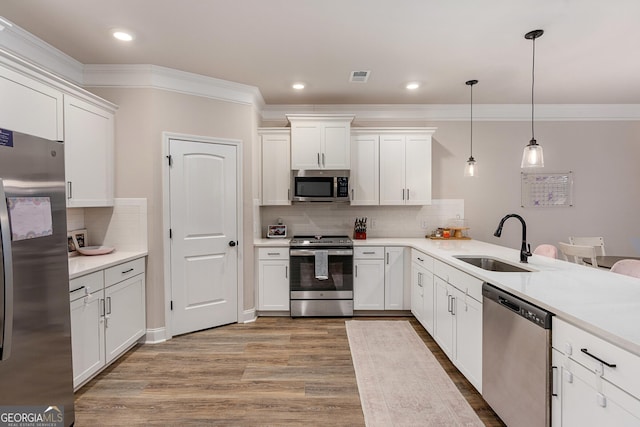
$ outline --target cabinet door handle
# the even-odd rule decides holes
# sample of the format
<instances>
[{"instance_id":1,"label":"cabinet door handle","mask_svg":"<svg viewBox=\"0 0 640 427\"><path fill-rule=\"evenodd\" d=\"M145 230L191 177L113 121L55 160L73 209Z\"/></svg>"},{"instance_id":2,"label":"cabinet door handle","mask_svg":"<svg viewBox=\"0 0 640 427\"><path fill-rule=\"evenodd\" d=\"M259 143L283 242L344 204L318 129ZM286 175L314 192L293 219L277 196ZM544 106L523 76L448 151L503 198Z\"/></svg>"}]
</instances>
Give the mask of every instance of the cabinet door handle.
<instances>
[{"instance_id":1,"label":"cabinet door handle","mask_svg":"<svg viewBox=\"0 0 640 427\"><path fill-rule=\"evenodd\" d=\"M386 264L389 265L389 253L386 253Z\"/></svg>"},{"instance_id":2,"label":"cabinet door handle","mask_svg":"<svg viewBox=\"0 0 640 427\"><path fill-rule=\"evenodd\" d=\"M363 254L371 255L375 254L375 251L363 251Z\"/></svg>"},{"instance_id":3,"label":"cabinet door handle","mask_svg":"<svg viewBox=\"0 0 640 427\"><path fill-rule=\"evenodd\" d=\"M268 252L267 254L270 256L278 256L279 254L279 252Z\"/></svg>"},{"instance_id":4,"label":"cabinet door handle","mask_svg":"<svg viewBox=\"0 0 640 427\"><path fill-rule=\"evenodd\" d=\"M322 153L322 165L324 168L326 164L325 159L325 153Z\"/></svg>"},{"instance_id":5,"label":"cabinet door handle","mask_svg":"<svg viewBox=\"0 0 640 427\"><path fill-rule=\"evenodd\" d=\"M354 200L354 189L351 189L351 199Z\"/></svg>"},{"instance_id":6,"label":"cabinet door handle","mask_svg":"<svg viewBox=\"0 0 640 427\"><path fill-rule=\"evenodd\" d=\"M320 153L317 153L317 162L318 166L321 166L320 159Z\"/></svg>"},{"instance_id":7,"label":"cabinet door handle","mask_svg":"<svg viewBox=\"0 0 640 427\"><path fill-rule=\"evenodd\" d=\"M551 378L552 384L552 391L551 395L554 397L558 397L557 388L557 381L558 367L554 366L552 366L552 380Z\"/></svg>"},{"instance_id":8,"label":"cabinet door handle","mask_svg":"<svg viewBox=\"0 0 640 427\"><path fill-rule=\"evenodd\" d=\"M111 297L108 297L106 298L107 302L107 309L106 314L111 314Z\"/></svg>"},{"instance_id":9,"label":"cabinet door handle","mask_svg":"<svg viewBox=\"0 0 640 427\"><path fill-rule=\"evenodd\" d=\"M418 275L418 285L419 287L423 287L422 282L422 273L419 272Z\"/></svg>"},{"instance_id":10,"label":"cabinet door handle","mask_svg":"<svg viewBox=\"0 0 640 427\"><path fill-rule=\"evenodd\" d=\"M134 268L131 268L127 270L121 272L121 274L126 274L131 272L134 271Z\"/></svg>"},{"instance_id":11,"label":"cabinet door handle","mask_svg":"<svg viewBox=\"0 0 640 427\"><path fill-rule=\"evenodd\" d=\"M451 296L451 314L455 316L456 314L456 309L455 311L456 305L456 298L453 296Z\"/></svg>"},{"instance_id":12,"label":"cabinet door handle","mask_svg":"<svg viewBox=\"0 0 640 427\"><path fill-rule=\"evenodd\" d=\"M67 199L72 199L72 183L73 182L69 181L67 183L68 188Z\"/></svg>"},{"instance_id":13,"label":"cabinet door handle","mask_svg":"<svg viewBox=\"0 0 640 427\"><path fill-rule=\"evenodd\" d=\"M416 258L421 262L425 262L423 261L425 260L419 257Z\"/></svg>"},{"instance_id":14,"label":"cabinet door handle","mask_svg":"<svg viewBox=\"0 0 640 427\"><path fill-rule=\"evenodd\" d=\"M587 348L581 348L581 352L582 352L590 357L607 366L608 367L612 368L616 368L616 364L612 364L608 363L596 356L590 353L589 352Z\"/></svg>"},{"instance_id":15,"label":"cabinet door handle","mask_svg":"<svg viewBox=\"0 0 640 427\"><path fill-rule=\"evenodd\" d=\"M406 191L407 197L407 201L410 200L410 191L407 187Z\"/></svg>"},{"instance_id":16,"label":"cabinet door handle","mask_svg":"<svg viewBox=\"0 0 640 427\"><path fill-rule=\"evenodd\" d=\"M405 189L402 189L402 199L404 202L405 198Z\"/></svg>"},{"instance_id":17,"label":"cabinet door handle","mask_svg":"<svg viewBox=\"0 0 640 427\"><path fill-rule=\"evenodd\" d=\"M100 316L105 316L105 301L104 299L100 299Z\"/></svg>"},{"instance_id":18,"label":"cabinet door handle","mask_svg":"<svg viewBox=\"0 0 640 427\"><path fill-rule=\"evenodd\" d=\"M288 278L288 266L285 266L285 278L289 279Z\"/></svg>"},{"instance_id":19,"label":"cabinet door handle","mask_svg":"<svg viewBox=\"0 0 640 427\"><path fill-rule=\"evenodd\" d=\"M451 312L451 296L449 295L447 295L448 301L447 306L447 310L450 314Z\"/></svg>"},{"instance_id":20,"label":"cabinet door handle","mask_svg":"<svg viewBox=\"0 0 640 427\"><path fill-rule=\"evenodd\" d=\"M358 275L358 267L356 264L355 269L355 277L359 276Z\"/></svg>"}]
</instances>

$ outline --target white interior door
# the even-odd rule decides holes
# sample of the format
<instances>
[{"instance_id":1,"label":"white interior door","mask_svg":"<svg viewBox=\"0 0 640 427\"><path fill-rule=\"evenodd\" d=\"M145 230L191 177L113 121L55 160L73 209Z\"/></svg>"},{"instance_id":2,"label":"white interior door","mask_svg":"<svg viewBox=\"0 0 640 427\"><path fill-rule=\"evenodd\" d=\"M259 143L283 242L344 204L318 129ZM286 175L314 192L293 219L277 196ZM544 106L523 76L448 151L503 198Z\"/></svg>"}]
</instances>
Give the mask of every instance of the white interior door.
<instances>
[{"instance_id":1,"label":"white interior door","mask_svg":"<svg viewBox=\"0 0 640 427\"><path fill-rule=\"evenodd\" d=\"M172 163L169 174L170 188L171 268L172 334L177 335L230 323L237 322L238 275L237 230L237 146L231 145L169 139L169 150Z\"/></svg>"}]
</instances>

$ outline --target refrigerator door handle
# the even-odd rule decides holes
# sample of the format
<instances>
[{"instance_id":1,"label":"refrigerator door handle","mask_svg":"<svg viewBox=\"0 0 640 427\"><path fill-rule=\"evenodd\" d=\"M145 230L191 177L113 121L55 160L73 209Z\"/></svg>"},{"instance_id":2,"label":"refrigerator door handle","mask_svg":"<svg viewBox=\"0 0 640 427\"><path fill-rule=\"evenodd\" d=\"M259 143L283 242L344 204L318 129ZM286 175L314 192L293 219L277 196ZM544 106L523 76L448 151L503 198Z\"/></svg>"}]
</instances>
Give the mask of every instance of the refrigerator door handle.
<instances>
[{"instance_id":1,"label":"refrigerator door handle","mask_svg":"<svg viewBox=\"0 0 640 427\"><path fill-rule=\"evenodd\" d=\"M0 178L0 236L1 240L0 249L0 275L1 279L0 300L0 360L6 360L10 357L13 325L13 277L12 256L11 239L8 212L3 180Z\"/></svg>"}]
</instances>

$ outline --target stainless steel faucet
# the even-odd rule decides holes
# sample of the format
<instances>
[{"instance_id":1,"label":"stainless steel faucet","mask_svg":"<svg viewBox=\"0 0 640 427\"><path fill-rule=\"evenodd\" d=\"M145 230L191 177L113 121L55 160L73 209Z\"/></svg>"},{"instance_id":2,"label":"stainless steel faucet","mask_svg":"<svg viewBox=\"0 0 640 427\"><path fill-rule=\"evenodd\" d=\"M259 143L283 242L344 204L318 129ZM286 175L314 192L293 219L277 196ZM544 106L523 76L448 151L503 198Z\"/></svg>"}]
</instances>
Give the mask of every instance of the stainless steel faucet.
<instances>
[{"instance_id":1,"label":"stainless steel faucet","mask_svg":"<svg viewBox=\"0 0 640 427\"><path fill-rule=\"evenodd\" d=\"M526 241L526 224L524 220L520 215L514 214L508 214L502 218L500 222L496 231L495 230L494 236L501 237L502 229L504 224L506 220L512 217L517 218L521 222L522 226L522 241L520 253L520 262L524 263L528 263L528 257L532 255L530 251L530 245Z\"/></svg>"}]
</instances>

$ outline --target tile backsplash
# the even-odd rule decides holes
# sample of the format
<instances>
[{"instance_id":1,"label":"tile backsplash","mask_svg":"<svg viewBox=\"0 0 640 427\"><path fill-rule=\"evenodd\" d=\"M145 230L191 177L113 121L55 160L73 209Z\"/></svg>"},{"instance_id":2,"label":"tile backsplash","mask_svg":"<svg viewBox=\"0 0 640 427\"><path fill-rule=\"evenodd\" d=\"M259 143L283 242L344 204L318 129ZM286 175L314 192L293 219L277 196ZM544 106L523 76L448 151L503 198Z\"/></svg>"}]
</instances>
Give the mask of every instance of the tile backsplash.
<instances>
[{"instance_id":1,"label":"tile backsplash","mask_svg":"<svg viewBox=\"0 0 640 427\"><path fill-rule=\"evenodd\" d=\"M451 219L456 218L464 219L464 199L437 199L427 206L351 206L347 204L296 204L289 206L266 206L261 208L260 214L262 222L262 237L266 236L267 225L276 224L279 218L287 227L287 235L342 234L352 236L355 217L368 217L367 237L422 237L439 227L448 225Z\"/></svg>"},{"instance_id":2,"label":"tile backsplash","mask_svg":"<svg viewBox=\"0 0 640 427\"><path fill-rule=\"evenodd\" d=\"M111 246L122 251L147 251L147 199L124 198L115 198L113 207L71 208L67 209L67 230L87 229L88 239L88 245L102 245Z\"/></svg>"}]
</instances>

